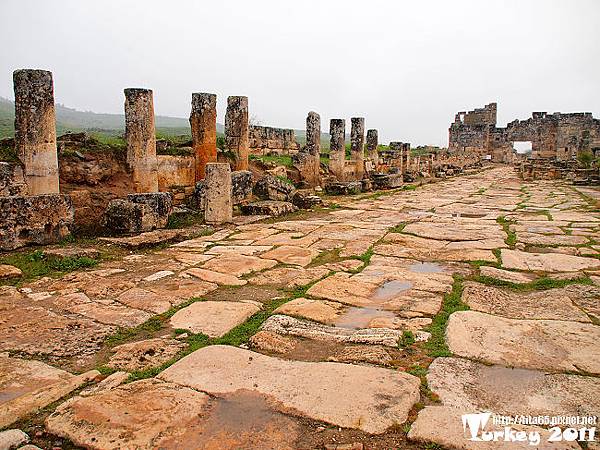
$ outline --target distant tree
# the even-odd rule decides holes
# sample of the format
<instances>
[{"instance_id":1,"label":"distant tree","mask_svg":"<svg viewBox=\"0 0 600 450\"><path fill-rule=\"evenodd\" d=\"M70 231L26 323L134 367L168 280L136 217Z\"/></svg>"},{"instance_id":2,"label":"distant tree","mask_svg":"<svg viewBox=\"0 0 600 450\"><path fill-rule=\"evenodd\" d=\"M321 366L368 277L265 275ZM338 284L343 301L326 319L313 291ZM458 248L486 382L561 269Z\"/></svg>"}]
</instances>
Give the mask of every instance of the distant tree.
<instances>
[{"instance_id":1,"label":"distant tree","mask_svg":"<svg viewBox=\"0 0 600 450\"><path fill-rule=\"evenodd\" d=\"M589 168L594 160L594 155L589 151L585 151L583 152L579 152L577 155L577 159L580 165L585 166L583 167Z\"/></svg>"}]
</instances>

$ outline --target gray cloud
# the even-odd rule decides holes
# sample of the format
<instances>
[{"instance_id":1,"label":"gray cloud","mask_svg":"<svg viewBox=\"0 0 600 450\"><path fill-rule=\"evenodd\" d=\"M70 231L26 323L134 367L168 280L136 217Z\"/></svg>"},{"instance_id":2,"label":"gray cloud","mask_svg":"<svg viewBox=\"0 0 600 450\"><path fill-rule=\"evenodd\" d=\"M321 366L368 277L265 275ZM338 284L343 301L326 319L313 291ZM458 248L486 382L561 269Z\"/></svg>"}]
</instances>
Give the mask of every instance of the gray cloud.
<instances>
[{"instance_id":1,"label":"gray cloud","mask_svg":"<svg viewBox=\"0 0 600 450\"><path fill-rule=\"evenodd\" d=\"M215 92L219 98L219 122L223 122L226 95L249 95L251 112L267 125L302 128L308 110L320 112L324 131L331 117L365 116L367 128L379 128L382 141L397 140L421 144L447 145L447 129L457 111L499 102L499 123L530 116L531 111L591 111L598 118L600 105L598 44L600 40L600 2L593 0L420 1L346 0L263 1L121 0L88 1L2 0L0 7L0 39L4 43L0 63L0 95L12 98L12 70L25 67L45 68L54 71L56 100L74 108L99 112L123 112L123 87L149 87L154 89L156 114L187 117L192 91Z\"/></svg>"}]
</instances>

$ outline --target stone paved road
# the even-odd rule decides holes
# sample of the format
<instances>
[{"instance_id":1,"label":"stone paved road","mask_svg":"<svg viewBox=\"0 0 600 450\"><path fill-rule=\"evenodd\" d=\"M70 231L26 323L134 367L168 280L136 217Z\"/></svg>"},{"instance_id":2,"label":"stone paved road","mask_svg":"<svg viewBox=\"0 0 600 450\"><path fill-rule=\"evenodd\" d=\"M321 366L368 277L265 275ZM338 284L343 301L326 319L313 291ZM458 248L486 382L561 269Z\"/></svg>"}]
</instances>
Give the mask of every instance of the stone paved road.
<instances>
[{"instance_id":1,"label":"stone paved road","mask_svg":"<svg viewBox=\"0 0 600 450\"><path fill-rule=\"evenodd\" d=\"M0 427L65 395L98 374L92 371L78 377L50 366L79 371L101 365L119 371L60 404L44 423L48 431L88 448L315 448L358 441L368 448L418 448L431 441L447 447L480 448L463 436L460 414L485 410L499 414L564 415L600 415L600 213L593 203L594 189L580 192L567 185L550 182L522 183L510 168L498 168L406 191L339 200L341 208L311 218L248 224L181 242L155 252L135 254L57 279L41 279L22 288L1 288L0 353ZM136 331L118 334L120 346L114 346L116 330L133 327ZM562 443L538 448L579 448Z\"/></svg>"}]
</instances>

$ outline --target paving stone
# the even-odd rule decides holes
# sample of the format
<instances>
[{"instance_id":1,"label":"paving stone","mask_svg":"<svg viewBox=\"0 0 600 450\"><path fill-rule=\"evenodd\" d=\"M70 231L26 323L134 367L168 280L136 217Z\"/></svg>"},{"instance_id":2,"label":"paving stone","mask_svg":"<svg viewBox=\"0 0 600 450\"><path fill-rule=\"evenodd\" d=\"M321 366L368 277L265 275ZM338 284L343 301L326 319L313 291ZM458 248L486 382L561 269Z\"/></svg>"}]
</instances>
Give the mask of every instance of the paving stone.
<instances>
[{"instance_id":1,"label":"paving stone","mask_svg":"<svg viewBox=\"0 0 600 450\"><path fill-rule=\"evenodd\" d=\"M149 282L156 281L169 276L174 275L174 272L167 270L162 270L148 276L143 279L144 281Z\"/></svg>"},{"instance_id":2,"label":"paving stone","mask_svg":"<svg viewBox=\"0 0 600 450\"><path fill-rule=\"evenodd\" d=\"M156 314L160 314L170 309L171 303L166 299L158 295L151 291L140 288L133 288L126 291L117 297L117 301L129 307L152 312Z\"/></svg>"},{"instance_id":3,"label":"paving stone","mask_svg":"<svg viewBox=\"0 0 600 450\"><path fill-rule=\"evenodd\" d=\"M318 267L306 269L299 267L279 267L263 271L247 279L251 284L260 285L270 285L283 286L289 288L293 288L306 285L318 280L328 274L329 270L324 268Z\"/></svg>"},{"instance_id":4,"label":"paving stone","mask_svg":"<svg viewBox=\"0 0 600 450\"><path fill-rule=\"evenodd\" d=\"M153 379L147 379L123 385L96 395L84 397L75 397L61 404L46 420L46 427L51 433L68 438L77 445L94 449L140 448L148 449L161 447L161 441L179 435L189 428L202 431L198 418L204 417L210 398L205 394L182 386Z\"/></svg>"},{"instance_id":5,"label":"paving stone","mask_svg":"<svg viewBox=\"0 0 600 450\"><path fill-rule=\"evenodd\" d=\"M342 304L335 302L301 298L297 298L286 303L277 308L273 313L287 315L304 318L326 324L333 324L338 317L345 308Z\"/></svg>"},{"instance_id":6,"label":"paving stone","mask_svg":"<svg viewBox=\"0 0 600 450\"><path fill-rule=\"evenodd\" d=\"M22 276L22 271L18 268L14 266L5 264L0 264L0 279L6 279L17 278Z\"/></svg>"},{"instance_id":7,"label":"paving stone","mask_svg":"<svg viewBox=\"0 0 600 450\"><path fill-rule=\"evenodd\" d=\"M279 353L286 353L294 349L296 345L293 339L283 336L273 332L261 330L251 337L249 341L250 345L252 348L268 352Z\"/></svg>"},{"instance_id":8,"label":"paving stone","mask_svg":"<svg viewBox=\"0 0 600 450\"><path fill-rule=\"evenodd\" d=\"M382 433L391 425L405 423L409 411L419 398L420 379L408 374L387 369L326 362L322 363L287 361L228 346L209 346L192 353L161 373L159 379L191 387L213 395L223 395L241 389L256 391L273 397L281 403L283 407L292 408L302 415L327 422L340 427L357 428L370 433Z\"/></svg>"},{"instance_id":9,"label":"paving stone","mask_svg":"<svg viewBox=\"0 0 600 450\"><path fill-rule=\"evenodd\" d=\"M282 263L294 265L305 266L311 263L314 258L320 253L313 249L309 249L300 247L288 246L285 245L266 252L261 255L263 258L276 260Z\"/></svg>"},{"instance_id":10,"label":"paving stone","mask_svg":"<svg viewBox=\"0 0 600 450\"><path fill-rule=\"evenodd\" d=\"M462 414L473 413L473 411L464 411L459 409L443 406L427 406L420 411L416 420L411 426L408 436L409 440L425 443L433 442L447 448L467 450L491 450L500 448L507 449L529 449L533 448L549 450L578 449L578 445L572 442L548 442L550 431L535 427L513 426L513 430L520 430L538 432L541 437L540 444L533 447L528 441L520 442L490 442L469 440L470 434L463 432ZM503 426L492 426L492 421L490 420L485 430L490 431L502 430Z\"/></svg>"},{"instance_id":11,"label":"paving stone","mask_svg":"<svg viewBox=\"0 0 600 450\"><path fill-rule=\"evenodd\" d=\"M517 284L527 283L531 282L537 278L534 274L504 270L489 266L480 266L480 275L483 276L490 277Z\"/></svg>"},{"instance_id":12,"label":"paving stone","mask_svg":"<svg viewBox=\"0 0 600 450\"><path fill-rule=\"evenodd\" d=\"M29 442L29 436L21 430L17 429L9 429L4 431L0 431L0 449L5 450L15 449L20 446Z\"/></svg>"},{"instance_id":13,"label":"paving stone","mask_svg":"<svg viewBox=\"0 0 600 450\"><path fill-rule=\"evenodd\" d=\"M249 282L246 280L237 278L236 276L230 275L225 273L217 272L200 268L190 268L185 273L208 282L215 283L219 285L232 286L241 286L246 284Z\"/></svg>"},{"instance_id":14,"label":"paving stone","mask_svg":"<svg viewBox=\"0 0 600 450\"><path fill-rule=\"evenodd\" d=\"M272 248L272 246L265 246L243 245L218 245L207 250L205 253L215 255L227 254L248 255L254 255L266 252Z\"/></svg>"},{"instance_id":15,"label":"paving stone","mask_svg":"<svg viewBox=\"0 0 600 450\"><path fill-rule=\"evenodd\" d=\"M560 234L558 235L551 235L531 233L524 232L517 235L518 241L528 244L535 245L560 245L571 246L589 243L589 241L586 237L580 236Z\"/></svg>"},{"instance_id":16,"label":"paving stone","mask_svg":"<svg viewBox=\"0 0 600 450\"><path fill-rule=\"evenodd\" d=\"M113 348L114 353L107 364L108 367L128 371L144 370L153 367L157 367L168 361L175 356L186 347L186 344L173 339L163 338L154 338L120 345Z\"/></svg>"},{"instance_id":17,"label":"paving stone","mask_svg":"<svg viewBox=\"0 0 600 450\"><path fill-rule=\"evenodd\" d=\"M173 328L180 329L185 329L195 333L202 333L212 337L221 337L233 328L241 324L260 309L256 304L244 302L214 301L198 301L176 312L170 319L170 324Z\"/></svg>"},{"instance_id":18,"label":"paving stone","mask_svg":"<svg viewBox=\"0 0 600 450\"><path fill-rule=\"evenodd\" d=\"M225 254L211 260L204 264L201 268L233 275L238 277L249 273L271 268L277 264L277 261L265 259L255 256L233 255Z\"/></svg>"},{"instance_id":19,"label":"paving stone","mask_svg":"<svg viewBox=\"0 0 600 450\"><path fill-rule=\"evenodd\" d=\"M582 322L591 322L588 316L574 303L577 297L586 297L583 291L566 288L559 288L526 293L512 291L508 289L502 289L473 282L465 282L461 300L473 310L510 318L523 319L541 319L568 320Z\"/></svg>"},{"instance_id":20,"label":"paving stone","mask_svg":"<svg viewBox=\"0 0 600 450\"><path fill-rule=\"evenodd\" d=\"M525 413L532 416L576 415L583 416L597 416L600 412L600 399L595 393L600 392L600 379L595 377L552 373L528 369L512 368L495 365L486 365L473 361L453 357L448 358L438 358L429 366L427 378L429 388L438 395L444 405L468 411L492 411L496 414L517 416Z\"/></svg>"},{"instance_id":21,"label":"paving stone","mask_svg":"<svg viewBox=\"0 0 600 450\"><path fill-rule=\"evenodd\" d=\"M595 374L600 374L600 350L596 344L600 339L600 327L588 323L548 320L522 320L499 317L474 311L454 312L449 318L446 335L449 349L456 355L491 363L514 367L548 370L568 371Z\"/></svg>"},{"instance_id":22,"label":"paving stone","mask_svg":"<svg viewBox=\"0 0 600 450\"><path fill-rule=\"evenodd\" d=\"M501 254L502 264L504 268L532 271L559 272L569 272L588 269L596 269L600 268L600 259L568 255L539 253L529 253L516 250L501 249Z\"/></svg>"}]
</instances>

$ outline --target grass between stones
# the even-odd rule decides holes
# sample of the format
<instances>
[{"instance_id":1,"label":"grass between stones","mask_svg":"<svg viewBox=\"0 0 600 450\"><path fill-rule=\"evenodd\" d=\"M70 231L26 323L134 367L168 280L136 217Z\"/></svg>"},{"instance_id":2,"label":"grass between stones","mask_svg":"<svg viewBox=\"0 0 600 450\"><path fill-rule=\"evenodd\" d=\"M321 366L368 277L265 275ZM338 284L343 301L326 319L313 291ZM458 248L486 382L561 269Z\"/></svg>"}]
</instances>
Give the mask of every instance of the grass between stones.
<instances>
[{"instance_id":1,"label":"grass between stones","mask_svg":"<svg viewBox=\"0 0 600 450\"><path fill-rule=\"evenodd\" d=\"M511 248L514 248L517 242L517 237L515 232L510 229L510 225L516 223L514 220L507 219L503 216L499 216L495 221L502 226L504 232L506 233L507 237L504 242Z\"/></svg>"},{"instance_id":2,"label":"grass between stones","mask_svg":"<svg viewBox=\"0 0 600 450\"><path fill-rule=\"evenodd\" d=\"M210 345L229 345L238 347L248 342L251 336L255 334L261 326L273 313L278 307L296 298L304 296L310 287L333 273L331 272L315 281L306 285L295 288L287 296L273 299L263 304L263 308L243 323L232 329L222 337L216 338L211 338L201 333L194 334L182 329L172 330L175 336L188 332L188 336L181 342L185 342L189 345L168 361L158 366L131 372L126 382L131 382L155 376L181 359L197 350ZM159 331L165 329L170 318L179 310L199 301L204 301L204 298L193 298L170 309L164 313L154 316L142 324L133 328L120 330L105 341L108 347L113 347L128 342L132 342L153 337ZM97 368L104 376L118 371L103 365Z\"/></svg>"},{"instance_id":3,"label":"grass between stones","mask_svg":"<svg viewBox=\"0 0 600 450\"><path fill-rule=\"evenodd\" d=\"M39 250L31 252L21 252L6 256L0 259L0 264L7 264L12 265L18 268L22 271L23 275L20 279L3 281L1 284L16 284L36 278L44 276L49 276L56 277L81 268L88 268L96 266L100 261L89 257L68 257L60 259L45 257L43 251Z\"/></svg>"},{"instance_id":4,"label":"grass between stones","mask_svg":"<svg viewBox=\"0 0 600 450\"><path fill-rule=\"evenodd\" d=\"M556 279L545 277L540 278L528 283L515 283L491 277L478 275L468 279L486 285L500 287L506 287L518 291L526 291L545 290L557 288L560 288L574 284L592 285L593 281L588 277L583 277L575 279L566 280Z\"/></svg>"},{"instance_id":5,"label":"grass between stones","mask_svg":"<svg viewBox=\"0 0 600 450\"><path fill-rule=\"evenodd\" d=\"M437 315L433 317L432 323L429 325L428 330L431 334L431 338L425 343L425 347L431 357L446 357L452 355L446 343L445 337L446 333L446 328L449 317L453 312L468 310L468 306L462 302L461 298L463 290L463 277L458 275L453 275L454 280L451 292L444 296L441 308Z\"/></svg>"}]
</instances>

